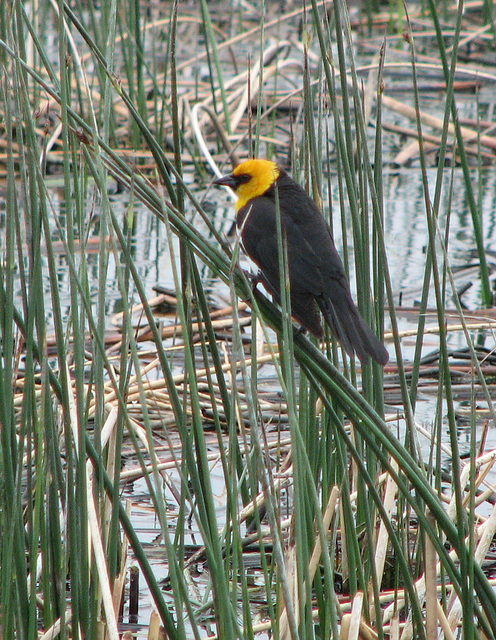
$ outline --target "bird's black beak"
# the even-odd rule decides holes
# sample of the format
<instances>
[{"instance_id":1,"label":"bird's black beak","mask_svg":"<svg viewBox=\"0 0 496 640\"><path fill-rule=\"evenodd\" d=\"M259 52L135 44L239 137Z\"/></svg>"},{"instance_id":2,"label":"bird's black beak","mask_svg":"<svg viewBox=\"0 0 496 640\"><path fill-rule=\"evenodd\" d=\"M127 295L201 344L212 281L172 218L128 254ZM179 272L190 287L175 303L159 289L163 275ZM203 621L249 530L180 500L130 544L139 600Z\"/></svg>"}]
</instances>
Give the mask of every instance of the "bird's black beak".
<instances>
[{"instance_id":1,"label":"bird's black beak","mask_svg":"<svg viewBox=\"0 0 496 640\"><path fill-rule=\"evenodd\" d=\"M234 191L239 184L236 177L233 173L231 173L217 179L213 181L213 184L222 185L231 187Z\"/></svg>"}]
</instances>

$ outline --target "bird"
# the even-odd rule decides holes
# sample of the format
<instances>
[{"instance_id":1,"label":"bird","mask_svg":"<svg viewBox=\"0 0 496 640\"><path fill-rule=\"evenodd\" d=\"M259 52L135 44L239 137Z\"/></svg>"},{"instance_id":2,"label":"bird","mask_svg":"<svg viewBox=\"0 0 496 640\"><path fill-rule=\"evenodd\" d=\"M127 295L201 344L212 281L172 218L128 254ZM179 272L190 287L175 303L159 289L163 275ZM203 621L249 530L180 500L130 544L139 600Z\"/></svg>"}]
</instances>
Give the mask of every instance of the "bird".
<instances>
[{"instance_id":1,"label":"bird","mask_svg":"<svg viewBox=\"0 0 496 640\"><path fill-rule=\"evenodd\" d=\"M324 334L320 313L348 355L352 357L357 356L362 363L367 363L370 357L382 366L388 362L389 354L383 344L361 316L353 300L343 265L333 239L330 227L315 202L299 184L280 166L271 160L260 158L252 158L237 165L232 172L215 180L213 184L229 186L237 197L236 208L236 222L242 249L260 269L257 278L274 297L278 304L281 300L280 266L277 215L279 210L282 231L286 244L288 265L291 314L301 327L321 339Z\"/></svg>"}]
</instances>

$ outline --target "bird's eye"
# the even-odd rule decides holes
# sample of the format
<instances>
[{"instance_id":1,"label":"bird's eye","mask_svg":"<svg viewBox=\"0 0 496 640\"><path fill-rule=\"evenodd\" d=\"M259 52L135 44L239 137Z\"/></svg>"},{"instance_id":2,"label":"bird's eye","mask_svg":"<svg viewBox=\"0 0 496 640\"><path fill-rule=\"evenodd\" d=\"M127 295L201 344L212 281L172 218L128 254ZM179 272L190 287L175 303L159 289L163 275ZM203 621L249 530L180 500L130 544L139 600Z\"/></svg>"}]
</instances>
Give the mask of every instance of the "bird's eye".
<instances>
[{"instance_id":1,"label":"bird's eye","mask_svg":"<svg viewBox=\"0 0 496 640\"><path fill-rule=\"evenodd\" d=\"M236 175L236 179L237 185L241 185L247 183L250 179L251 181L252 176L248 174L241 174L237 176Z\"/></svg>"}]
</instances>

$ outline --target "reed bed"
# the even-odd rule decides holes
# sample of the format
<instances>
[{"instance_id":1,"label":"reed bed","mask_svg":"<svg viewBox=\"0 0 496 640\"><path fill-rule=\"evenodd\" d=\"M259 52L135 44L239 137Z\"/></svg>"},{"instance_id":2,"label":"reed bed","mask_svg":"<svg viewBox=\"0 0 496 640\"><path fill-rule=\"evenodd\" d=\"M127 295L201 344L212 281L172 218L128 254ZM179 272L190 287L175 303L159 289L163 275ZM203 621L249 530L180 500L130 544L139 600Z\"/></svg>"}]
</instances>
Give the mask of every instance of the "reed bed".
<instances>
[{"instance_id":1,"label":"reed bed","mask_svg":"<svg viewBox=\"0 0 496 640\"><path fill-rule=\"evenodd\" d=\"M13 1L1 17L0 227L0 463L0 635L4 638L118 638L122 633L153 638L435 638L496 638L496 598L493 578L495 519L494 467L496 451L485 445L494 423L494 315L480 174L495 162L492 122L459 120L456 101L462 93L477 96L496 76L489 57L495 44L490 5L423 5L413 7L350 9L342 2L278 3L67 3L42 1L32 5ZM372 363L360 367L341 353L329 335L321 345L301 334L240 268L240 247L228 234L232 219L210 211L232 205L232 197L211 189L211 179L250 154L273 157L286 166L323 207L340 239L361 312L385 339L393 356L385 370ZM388 261L384 167L394 164L420 174L428 233L421 286L397 304ZM449 258L450 215L441 209L441 190L461 179L476 250L477 308L467 311ZM161 228L172 289L153 297L142 283L135 236L151 232L141 221L145 208ZM143 507L132 486L141 483L160 535L150 546L144 539L135 514ZM144 621L136 599L138 569L154 609ZM418 419L419 394L430 393L435 408L427 426ZM432 91L441 96L435 117L421 103ZM439 347L425 358L424 342L434 333ZM152 554L159 554L167 578L158 580ZM450 335L462 334L463 348L450 349ZM459 431L468 433L468 451L459 452ZM119 312L109 304L109 282L118 296ZM434 184L426 178L429 165L436 168ZM403 348L410 336L415 341L406 356Z\"/></svg>"}]
</instances>

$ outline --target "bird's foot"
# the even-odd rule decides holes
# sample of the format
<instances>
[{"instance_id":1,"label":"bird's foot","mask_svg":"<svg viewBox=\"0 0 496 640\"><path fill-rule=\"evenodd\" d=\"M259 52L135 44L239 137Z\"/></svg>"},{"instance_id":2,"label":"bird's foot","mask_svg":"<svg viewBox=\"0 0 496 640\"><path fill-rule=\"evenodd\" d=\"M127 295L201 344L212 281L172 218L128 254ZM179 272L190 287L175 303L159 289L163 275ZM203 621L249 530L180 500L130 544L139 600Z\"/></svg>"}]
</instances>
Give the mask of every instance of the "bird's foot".
<instances>
[{"instance_id":1,"label":"bird's foot","mask_svg":"<svg viewBox=\"0 0 496 640\"><path fill-rule=\"evenodd\" d=\"M256 273L258 274L252 274L254 273L244 270L243 271L245 276L250 283L252 287L252 290L255 290L260 282L263 282L264 280L262 272L260 270Z\"/></svg>"},{"instance_id":2,"label":"bird's foot","mask_svg":"<svg viewBox=\"0 0 496 640\"><path fill-rule=\"evenodd\" d=\"M251 282L253 290L256 289L256 288L259 283L264 281L264 277L261 270L260 270L255 274L251 274Z\"/></svg>"}]
</instances>

